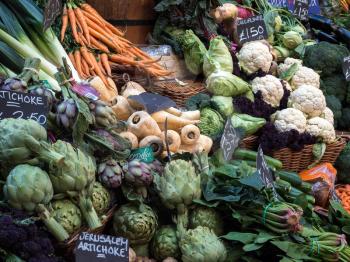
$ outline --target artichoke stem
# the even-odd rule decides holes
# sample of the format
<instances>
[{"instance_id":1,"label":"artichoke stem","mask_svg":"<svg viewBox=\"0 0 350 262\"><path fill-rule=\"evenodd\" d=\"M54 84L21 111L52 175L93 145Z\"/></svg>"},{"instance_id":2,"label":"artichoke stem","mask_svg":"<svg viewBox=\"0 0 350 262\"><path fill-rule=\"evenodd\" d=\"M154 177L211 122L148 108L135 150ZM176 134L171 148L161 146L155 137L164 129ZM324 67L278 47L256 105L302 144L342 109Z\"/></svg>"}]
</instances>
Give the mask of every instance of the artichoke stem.
<instances>
[{"instance_id":1,"label":"artichoke stem","mask_svg":"<svg viewBox=\"0 0 350 262\"><path fill-rule=\"evenodd\" d=\"M68 239L69 238L69 234L66 231L54 218L50 217L43 217L42 219L45 225L51 234L60 242L62 242Z\"/></svg>"},{"instance_id":2,"label":"artichoke stem","mask_svg":"<svg viewBox=\"0 0 350 262\"><path fill-rule=\"evenodd\" d=\"M149 257L149 252L148 243L147 243L143 245L133 245L132 247L138 257Z\"/></svg>"},{"instance_id":3,"label":"artichoke stem","mask_svg":"<svg viewBox=\"0 0 350 262\"><path fill-rule=\"evenodd\" d=\"M39 155L39 158L43 160L48 163L54 163L57 165L62 163L64 159L64 156L60 154L55 152L52 150L48 150L43 148L43 149L36 153L40 154Z\"/></svg>"},{"instance_id":4,"label":"artichoke stem","mask_svg":"<svg viewBox=\"0 0 350 262\"><path fill-rule=\"evenodd\" d=\"M95 210L92 205L89 205L88 202L89 200L82 198L84 197L79 197L79 202L78 204L82 213L82 214L86 221L88 225L91 229L95 229L102 226L101 222Z\"/></svg>"}]
</instances>

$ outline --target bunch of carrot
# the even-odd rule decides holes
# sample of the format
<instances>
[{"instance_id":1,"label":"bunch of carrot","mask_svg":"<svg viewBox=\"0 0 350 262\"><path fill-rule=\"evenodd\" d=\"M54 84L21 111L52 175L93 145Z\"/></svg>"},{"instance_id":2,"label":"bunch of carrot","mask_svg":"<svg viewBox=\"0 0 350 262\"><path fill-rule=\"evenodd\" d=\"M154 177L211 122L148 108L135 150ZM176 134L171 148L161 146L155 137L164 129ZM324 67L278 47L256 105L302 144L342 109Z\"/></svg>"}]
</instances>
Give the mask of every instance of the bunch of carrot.
<instances>
[{"instance_id":1,"label":"bunch of carrot","mask_svg":"<svg viewBox=\"0 0 350 262\"><path fill-rule=\"evenodd\" d=\"M350 186L348 183L347 185L343 185L337 186L337 188L335 190L342 203L342 205L347 212L350 213Z\"/></svg>"},{"instance_id":2,"label":"bunch of carrot","mask_svg":"<svg viewBox=\"0 0 350 262\"><path fill-rule=\"evenodd\" d=\"M67 27L70 26L72 34L74 40L80 47L69 54L74 66L82 78L98 75L108 87L107 77L112 75L111 67L114 63L133 66L143 71L150 76L157 77L167 76L171 73L160 66L157 61L138 48L129 41L123 37L124 33L102 18L94 8L85 3L78 6L70 1L64 7L62 18L62 25L60 38L63 43L66 36Z\"/></svg>"}]
</instances>

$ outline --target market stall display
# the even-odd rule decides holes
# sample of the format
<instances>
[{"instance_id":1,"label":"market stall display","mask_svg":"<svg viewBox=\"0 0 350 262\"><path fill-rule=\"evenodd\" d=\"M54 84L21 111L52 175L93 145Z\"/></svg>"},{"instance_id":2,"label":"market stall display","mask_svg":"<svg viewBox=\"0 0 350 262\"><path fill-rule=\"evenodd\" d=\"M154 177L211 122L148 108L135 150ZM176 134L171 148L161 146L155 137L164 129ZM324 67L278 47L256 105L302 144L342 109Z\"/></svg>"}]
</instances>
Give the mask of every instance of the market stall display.
<instances>
[{"instance_id":1,"label":"market stall display","mask_svg":"<svg viewBox=\"0 0 350 262\"><path fill-rule=\"evenodd\" d=\"M149 41L158 48L149 49L135 45L125 37L124 29L113 26L86 1L0 0L0 236L0 261L36 262L83 261L103 257L116 261L212 262L253 261L350 261L349 149L350 71L349 3L345 1L323 1L316 4L297 0L285 6L276 6L274 1L260 0L236 2L232 1L156 1L154 10L159 14ZM175 68L163 67L162 59L169 47L184 61L185 79L174 78Z\"/></svg>"}]
</instances>

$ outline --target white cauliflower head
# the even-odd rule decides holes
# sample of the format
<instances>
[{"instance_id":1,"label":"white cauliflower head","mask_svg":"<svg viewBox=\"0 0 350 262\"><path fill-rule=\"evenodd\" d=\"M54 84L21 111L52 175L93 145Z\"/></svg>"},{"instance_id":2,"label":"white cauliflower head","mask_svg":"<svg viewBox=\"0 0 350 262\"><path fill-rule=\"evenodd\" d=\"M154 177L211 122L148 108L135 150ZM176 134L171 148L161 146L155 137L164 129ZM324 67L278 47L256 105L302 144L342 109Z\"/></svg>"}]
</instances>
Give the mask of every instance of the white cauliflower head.
<instances>
[{"instance_id":1,"label":"white cauliflower head","mask_svg":"<svg viewBox=\"0 0 350 262\"><path fill-rule=\"evenodd\" d=\"M267 75L263 77L256 77L252 82L252 89L254 93L261 91L263 98L264 101L274 107L280 106L279 105L284 93L283 86L280 79L279 79L274 76L270 75Z\"/></svg>"},{"instance_id":2,"label":"white cauliflower head","mask_svg":"<svg viewBox=\"0 0 350 262\"><path fill-rule=\"evenodd\" d=\"M317 88L320 88L320 75L313 70L313 69L303 66L301 66L294 75L291 80L291 84L293 89L294 90L298 88L303 85L309 85L313 86Z\"/></svg>"},{"instance_id":3,"label":"white cauliflower head","mask_svg":"<svg viewBox=\"0 0 350 262\"><path fill-rule=\"evenodd\" d=\"M289 83L285 80L281 80L284 86L288 91L292 91L292 88Z\"/></svg>"},{"instance_id":4,"label":"white cauliflower head","mask_svg":"<svg viewBox=\"0 0 350 262\"><path fill-rule=\"evenodd\" d=\"M302 60L291 58L289 57L285 59L284 62L278 65L278 75L280 75L289 69L292 65L296 63L297 64L300 66L302 66Z\"/></svg>"},{"instance_id":5,"label":"white cauliflower head","mask_svg":"<svg viewBox=\"0 0 350 262\"><path fill-rule=\"evenodd\" d=\"M274 117L274 124L278 131L283 132L289 131L295 129L293 130L297 130L300 134L305 132L307 120L303 113L300 110L292 108L287 108L277 112L276 113Z\"/></svg>"},{"instance_id":6,"label":"white cauliflower head","mask_svg":"<svg viewBox=\"0 0 350 262\"><path fill-rule=\"evenodd\" d=\"M237 55L239 62L240 67L248 74L252 74L256 72L260 69L264 72L268 72L271 66L272 60L273 62L273 57L268 46L260 41L254 41L252 42L245 43Z\"/></svg>"},{"instance_id":7,"label":"white cauliflower head","mask_svg":"<svg viewBox=\"0 0 350 262\"><path fill-rule=\"evenodd\" d=\"M315 118L312 118L307 121L306 130L309 134L316 137L320 139L322 139L323 142L327 143L331 143L335 141L336 137L335 129L334 128L332 124L328 121L322 118L318 117L313 117Z\"/></svg>"},{"instance_id":8,"label":"white cauliflower head","mask_svg":"<svg viewBox=\"0 0 350 262\"><path fill-rule=\"evenodd\" d=\"M327 107L326 107L324 111L323 112L320 117L321 117L328 121L333 125L334 125L334 115L331 109Z\"/></svg>"},{"instance_id":9,"label":"white cauliflower head","mask_svg":"<svg viewBox=\"0 0 350 262\"><path fill-rule=\"evenodd\" d=\"M301 111L310 117L320 116L326 107L326 102L325 97L320 89L313 86L307 85L303 85L291 93L290 98L289 96L288 106L295 108Z\"/></svg>"}]
</instances>

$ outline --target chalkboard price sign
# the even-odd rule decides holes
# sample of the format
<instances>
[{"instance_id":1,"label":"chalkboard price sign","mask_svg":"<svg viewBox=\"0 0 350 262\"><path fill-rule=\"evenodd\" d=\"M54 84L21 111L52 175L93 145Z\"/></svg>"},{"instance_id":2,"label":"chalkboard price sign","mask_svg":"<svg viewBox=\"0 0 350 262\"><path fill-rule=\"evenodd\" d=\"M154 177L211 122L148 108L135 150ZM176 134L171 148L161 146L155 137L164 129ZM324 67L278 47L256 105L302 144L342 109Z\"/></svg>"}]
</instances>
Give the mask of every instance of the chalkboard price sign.
<instances>
[{"instance_id":1,"label":"chalkboard price sign","mask_svg":"<svg viewBox=\"0 0 350 262\"><path fill-rule=\"evenodd\" d=\"M274 185L274 177L265 160L264 154L262 149L261 146L259 146L258 151L258 153L256 161L257 170L259 173L262 181L266 188L272 188L274 194L277 198L277 194Z\"/></svg>"},{"instance_id":2,"label":"chalkboard price sign","mask_svg":"<svg viewBox=\"0 0 350 262\"><path fill-rule=\"evenodd\" d=\"M293 14L301 20L303 21L307 20L309 12L309 1L307 0L295 0L294 9Z\"/></svg>"},{"instance_id":3,"label":"chalkboard price sign","mask_svg":"<svg viewBox=\"0 0 350 262\"><path fill-rule=\"evenodd\" d=\"M345 57L343 61L343 72L346 79L346 81L350 81L350 55L349 57Z\"/></svg>"},{"instance_id":4,"label":"chalkboard price sign","mask_svg":"<svg viewBox=\"0 0 350 262\"><path fill-rule=\"evenodd\" d=\"M232 157L233 153L238 146L242 136L240 132L234 128L231 122L231 121L230 117L228 119L225 126L224 132L221 139L220 144L221 148L223 151L223 153L225 161L229 161Z\"/></svg>"},{"instance_id":5,"label":"chalkboard price sign","mask_svg":"<svg viewBox=\"0 0 350 262\"><path fill-rule=\"evenodd\" d=\"M47 120L47 115L49 110L46 97L27 93L23 93L17 92L12 91L0 90L0 120L7 118L14 118L31 119L38 122L41 125L46 126Z\"/></svg>"},{"instance_id":6,"label":"chalkboard price sign","mask_svg":"<svg viewBox=\"0 0 350 262\"><path fill-rule=\"evenodd\" d=\"M239 39L239 43L242 44L252 41L267 39L268 37L266 26L262 15L257 15L259 16L256 16L245 19L238 20L237 25L237 32Z\"/></svg>"},{"instance_id":7,"label":"chalkboard price sign","mask_svg":"<svg viewBox=\"0 0 350 262\"><path fill-rule=\"evenodd\" d=\"M75 261L78 262L129 262L129 244L127 239L121 237L117 237L108 235L102 235L85 232L82 232L79 236L75 249Z\"/></svg>"}]
</instances>

